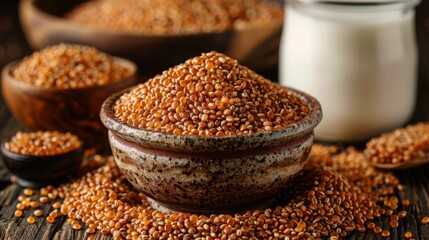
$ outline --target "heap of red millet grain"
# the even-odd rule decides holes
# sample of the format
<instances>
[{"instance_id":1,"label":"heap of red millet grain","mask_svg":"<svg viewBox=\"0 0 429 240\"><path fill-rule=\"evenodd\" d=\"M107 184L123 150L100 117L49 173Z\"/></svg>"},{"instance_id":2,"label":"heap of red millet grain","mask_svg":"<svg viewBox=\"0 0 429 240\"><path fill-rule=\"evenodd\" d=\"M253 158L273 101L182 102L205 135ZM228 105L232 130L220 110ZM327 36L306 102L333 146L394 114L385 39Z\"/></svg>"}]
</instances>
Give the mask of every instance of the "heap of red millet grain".
<instances>
[{"instance_id":1,"label":"heap of red millet grain","mask_svg":"<svg viewBox=\"0 0 429 240\"><path fill-rule=\"evenodd\" d=\"M368 160L375 163L382 163L395 164L409 161L429 155L429 122L423 122L414 125L410 125L404 128L399 129L383 134L380 136L369 141L364 152Z\"/></svg>"},{"instance_id":2,"label":"heap of red millet grain","mask_svg":"<svg viewBox=\"0 0 429 240\"><path fill-rule=\"evenodd\" d=\"M64 44L60 44L47 47L28 56L12 70L13 77L18 80L38 87L49 88L69 89L93 87L107 84L125 79L129 75L129 70L116 62L112 57L92 47L80 45Z\"/></svg>"},{"instance_id":3,"label":"heap of red millet grain","mask_svg":"<svg viewBox=\"0 0 429 240\"><path fill-rule=\"evenodd\" d=\"M406 216L406 211L398 211L399 202L393 191L404 189L396 177L389 173L379 172L366 164L363 153L351 148L341 152L335 147L324 147L316 144L311 153L310 159L304 171L300 173L294 184L280 194L277 200L278 206L272 209L249 211L243 214L227 215L212 215L208 216L183 213L166 213L155 210L148 204L145 196L132 188L111 158L101 167L70 183L54 188L50 186L41 189L40 204L51 204L55 209L46 218L48 223L53 223L59 214L68 215L68 223L76 230L83 228L90 235L89 239L94 239L92 233L98 231L106 235L111 234L117 239L259 239L272 237L279 239L338 239L356 231L362 232L370 230L385 237L391 235L388 230L376 225L373 220L382 216L390 218L389 227L396 228L399 224L399 219ZM20 198L24 207L19 206L17 217L22 216L22 210L31 205L30 195L34 192L28 188ZM421 224L428 224L429 217L424 217ZM413 240L411 232L406 232L404 236ZM63 203L57 202L60 197ZM30 218L29 223L35 222Z\"/></svg>"},{"instance_id":4,"label":"heap of red millet grain","mask_svg":"<svg viewBox=\"0 0 429 240\"><path fill-rule=\"evenodd\" d=\"M161 74L138 86L118 99L114 107L115 117L128 124L138 128L158 131L170 134L213 136L241 135L284 128L301 120L310 113L307 104L288 90L268 80L249 69L240 65L237 61L217 52L209 52L188 60L184 63L169 69Z\"/></svg>"},{"instance_id":5,"label":"heap of red millet grain","mask_svg":"<svg viewBox=\"0 0 429 240\"><path fill-rule=\"evenodd\" d=\"M80 147L81 143L79 139L76 135L69 133L64 133L57 131L38 131L36 132L17 132L10 140L5 143L5 148L9 151L19 154L33 156L48 156L57 155L69 152L74 150Z\"/></svg>"}]
</instances>

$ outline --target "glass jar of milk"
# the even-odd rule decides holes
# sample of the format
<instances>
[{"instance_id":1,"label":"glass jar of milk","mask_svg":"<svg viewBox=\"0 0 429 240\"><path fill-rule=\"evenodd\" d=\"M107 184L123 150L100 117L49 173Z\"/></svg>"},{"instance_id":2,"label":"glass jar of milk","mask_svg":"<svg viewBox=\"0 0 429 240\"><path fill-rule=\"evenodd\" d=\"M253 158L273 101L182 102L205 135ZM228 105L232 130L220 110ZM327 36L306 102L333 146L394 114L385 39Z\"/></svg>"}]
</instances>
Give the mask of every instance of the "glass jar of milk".
<instances>
[{"instance_id":1,"label":"glass jar of milk","mask_svg":"<svg viewBox=\"0 0 429 240\"><path fill-rule=\"evenodd\" d=\"M320 101L325 116L315 131L316 138L325 141L361 141L405 124L413 114L416 98L417 82L416 78L417 56L414 26L414 8L420 0L332 0L328 1L304 0L288 0L286 6L286 15L281 48L280 71L280 80L281 84L302 90L314 96Z\"/></svg>"}]
</instances>

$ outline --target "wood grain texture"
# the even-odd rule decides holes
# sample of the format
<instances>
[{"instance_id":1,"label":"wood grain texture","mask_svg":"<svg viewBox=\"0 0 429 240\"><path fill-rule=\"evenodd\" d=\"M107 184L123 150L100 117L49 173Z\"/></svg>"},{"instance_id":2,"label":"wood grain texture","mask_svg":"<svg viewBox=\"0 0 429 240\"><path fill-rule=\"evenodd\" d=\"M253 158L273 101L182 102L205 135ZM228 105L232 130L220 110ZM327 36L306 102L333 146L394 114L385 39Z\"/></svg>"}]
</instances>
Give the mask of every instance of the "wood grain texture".
<instances>
[{"instance_id":1,"label":"wood grain texture","mask_svg":"<svg viewBox=\"0 0 429 240\"><path fill-rule=\"evenodd\" d=\"M390 231L392 235L387 238L383 238L379 235L374 234L371 230L364 233L355 233L346 238L352 240L367 240L384 239L389 240L404 239L404 233L409 230L416 239L429 239L429 225L422 225L421 220L423 216L429 216L429 166L425 166L420 168L394 173L399 177L406 189L402 192L397 192L396 194L400 200L404 199L408 199L413 203L409 206L405 207L400 204L399 210L406 210L407 214L406 218L400 220L400 226L395 229L391 229L388 225L389 219L385 217L376 220L375 223ZM47 223L45 217L36 219L36 224L31 225L26 222L26 218L33 214L33 210L25 209L23 217L18 219L13 216L18 200L18 196L23 194L23 189L13 184L12 184L0 191L0 239L14 240L19 239L39 239L43 240L48 239L61 240L66 239L79 240L83 240L87 239L89 235L84 232L85 227L82 223L83 230L78 231L72 229L70 225L66 223L67 216L61 216L52 224ZM5 118L4 115L8 113L0 101L0 120L5 119L5 123L0 131L0 139L12 134L21 127L10 117ZM40 208L46 215L54 209L48 205L42 204ZM95 234L96 239L114 239L110 236L103 236L99 232ZM0 177L8 177L8 172L0 165ZM38 199L39 195L35 195L35 199Z\"/></svg>"},{"instance_id":2,"label":"wood grain texture","mask_svg":"<svg viewBox=\"0 0 429 240\"><path fill-rule=\"evenodd\" d=\"M403 234L407 231L412 232L414 238L424 240L429 239L429 225L422 225L421 220L423 216L429 216L429 166L419 167L421 168L394 173L399 177L406 189L402 192L397 192L396 194L400 200L404 199L408 199L413 203L407 207L400 205L399 210L406 210L407 214L406 218L400 220L400 226L395 229L391 229L388 225L389 219L385 217L376 220L375 223L391 232L391 236L387 238L383 238L370 231L363 233L355 233L346 238L352 240L367 240L384 239L388 240L405 239ZM88 236L85 232L85 227L82 223L83 230L77 231L72 229L70 225L66 223L67 216L61 216L52 224L48 224L44 218L38 218L35 224L31 225L26 222L26 218L32 214L33 210L26 210L23 217L16 219L13 215L16 208L17 201L18 196L23 194L21 188L13 184L9 185L0 185L0 205L0 239L15 240L20 239L24 240L29 239L48 239L61 240L65 239L80 240L86 240ZM23 129L11 116L2 99L0 97L0 140L11 136L17 131ZM10 174L0 160L0 179L4 180L9 178ZM49 205L42 205L40 209L46 214L53 210ZM99 232L95 234L96 239L114 239L110 236L103 236ZM416 119L426 118L425 114Z\"/></svg>"},{"instance_id":3,"label":"wood grain texture","mask_svg":"<svg viewBox=\"0 0 429 240\"><path fill-rule=\"evenodd\" d=\"M412 232L414 238L424 240L429 240L429 225L422 225L421 220L422 216L429 216L429 166L424 166L416 169L395 173L399 177L406 189L402 192L395 193L401 199L408 199L413 203L407 207L400 205L400 210L406 210L408 214L405 218L400 220L400 226L396 229L390 229L388 226L388 218L377 219L376 224L391 230L391 236L388 238L383 238L374 234L370 231L363 233L356 233L346 238L351 240L400 239L404 239L404 233L408 231ZM4 187L0 185L0 229L0 239L22 240L33 239L53 239L57 240L70 239L82 240L87 238L83 231L74 231L66 222L66 217L61 217L53 224L47 224L45 220L38 219L37 224L32 225L26 224L26 217L32 214L32 210L27 210L24 217L16 220L13 216L18 196L22 194L22 190L15 185L11 185ZM415 122L429 119L429 17L429 0L422 1L417 11L417 30L420 56L419 85L419 93L417 107L412 122ZM10 115L2 99L0 97L0 139L12 136L14 133L22 128ZM275 68L261 73L273 80L277 79L277 69ZM0 161L0 178L8 179L9 174ZM98 232L95 239L113 239L109 236L103 236ZM46 213L50 210L47 206L41 206Z\"/></svg>"},{"instance_id":4,"label":"wood grain texture","mask_svg":"<svg viewBox=\"0 0 429 240\"><path fill-rule=\"evenodd\" d=\"M400 226L394 230L388 227L388 218L384 217L375 221L375 223L384 229L388 229L391 233L390 238L383 238L379 235L376 235L370 231L363 233L356 233L345 239L369 239L404 239L404 233L409 230L416 239L429 239L429 225L422 225L421 220L422 216L429 216L429 178L427 174L429 171L429 166L425 167L400 173L397 174L406 188L403 192L396 194L401 199L410 199L412 203L409 207L400 206L400 210L407 210L407 217L400 220ZM18 219L13 216L18 196L23 194L21 188L13 184L0 191L0 239L74 239L78 240L83 239L87 239L88 235L83 230L77 231L72 229L70 225L66 223L66 216L59 217L53 224L48 224L44 218L37 218L36 224L31 225L26 222L26 218L32 214L33 210L25 209L24 216ZM53 210L49 205L42 204L40 208L46 214ZM112 236L104 236L97 232L96 239L112 239ZM34 195L37 200L38 195Z\"/></svg>"}]
</instances>

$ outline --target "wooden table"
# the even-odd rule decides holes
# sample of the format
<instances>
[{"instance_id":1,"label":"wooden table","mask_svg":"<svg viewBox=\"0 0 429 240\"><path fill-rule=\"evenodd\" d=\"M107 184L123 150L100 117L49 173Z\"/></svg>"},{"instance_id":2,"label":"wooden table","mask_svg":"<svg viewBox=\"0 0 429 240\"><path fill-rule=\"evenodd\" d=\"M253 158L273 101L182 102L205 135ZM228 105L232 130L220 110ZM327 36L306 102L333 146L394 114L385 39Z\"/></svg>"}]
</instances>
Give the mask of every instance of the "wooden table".
<instances>
[{"instance_id":1,"label":"wooden table","mask_svg":"<svg viewBox=\"0 0 429 240\"><path fill-rule=\"evenodd\" d=\"M67 216L62 216L57 219L54 224L48 224L44 218L38 218L35 224L31 225L26 222L27 217L32 214L33 210L25 210L23 218L14 218L18 196L23 194L23 189L14 184L1 186L0 197L0 239L22 240L39 239L56 239L60 240L71 239L85 239L88 237L83 230L77 231L72 229L70 225L66 223ZM429 225L421 225L422 216L429 216L429 166L425 166L417 169L406 171L396 173L405 187L405 190L397 195L399 199L410 199L411 205L407 207L400 206L400 210L406 210L408 214L406 218L400 220L400 226L395 229L390 229L391 235L389 238L382 238L371 231L362 234L356 233L346 239L404 239L404 232L411 231L416 239L429 239ZM9 112L5 107L4 103L0 99L0 140L12 135L22 127L11 117ZM383 227L383 229L389 229L387 218L382 218L375 221L376 224ZM0 178L8 179L10 175L4 166L0 166ZM109 236L104 236L98 233L95 239L113 239ZM48 206L42 206L43 213L47 213L53 210Z\"/></svg>"},{"instance_id":2,"label":"wooden table","mask_svg":"<svg viewBox=\"0 0 429 240\"><path fill-rule=\"evenodd\" d=\"M356 233L348 237L347 239L404 239L404 233L411 230L414 238L424 240L429 238L429 225L422 225L421 220L422 216L429 216L429 166L425 166L417 169L395 173L406 188L402 193L396 193L399 199L410 199L411 205L407 207L400 206L400 209L406 210L408 214L406 218L400 220L400 226L394 230L389 228L387 218L378 219L375 223L382 226L384 229L390 229L391 234L389 238L384 238L369 231L365 233ZM16 219L13 215L16 208L17 201L18 196L23 194L22 189L13 184L4 183L0 182L0 239L22 240L43 239L57 239L61 240L76 239L86 239L87 235L82 230L78 231L72 229L69 224L65 223L67 217L63 216L58 218L54 224L49 224L38 219L36 224L30 225L26 222L26 218L33 212L26 210L23 217ZM425 0L417 10L417 29L420 52L419 91L417 109L412 121L415 122L429 119L429 22L429 1ZM17 131L22 128L11 116L9 112L6 108L2 99L0 97L0 140L11 136ZM0 162L0 179L8 179L10 175ZM271 79L276 80L277 73L276 69L272 69L263 74ZM111 239L111 236L103 236L98 233L95 239ZM5 1L11 5L12 11L16 7L14 1ZM47 206L41 209L45 212L52 211ZM29 49L24 47L24 50L22 54L27 53ZM10 60L0 61L0 66ZM4 6L3 10L8 10Z\"/></svg>"}]
</instances>

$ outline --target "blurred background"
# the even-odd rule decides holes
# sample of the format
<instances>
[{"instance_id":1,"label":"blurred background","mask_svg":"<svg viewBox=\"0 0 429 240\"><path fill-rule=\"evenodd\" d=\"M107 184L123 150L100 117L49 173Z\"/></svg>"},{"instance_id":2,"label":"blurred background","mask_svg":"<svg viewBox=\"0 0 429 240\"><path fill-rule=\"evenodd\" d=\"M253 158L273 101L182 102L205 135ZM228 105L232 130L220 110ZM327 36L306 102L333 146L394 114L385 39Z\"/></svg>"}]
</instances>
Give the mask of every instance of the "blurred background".
<instances>
[{"instance_id":1,"label":"blurred background","mask_svg":"<svg viewBox=\"0 0 429 240\"><path fill-rule=\"evenodd\" d=\"M425 121L429 119L429 1L422 1L416 9L416 28L419 58L418 73L418 89L417 104L412 118L409 122ZM20 23L18 10L19 0L2 0L0 3L0 69L9 62L29 54L33 51L24 36L22 27ZM257 72L265 76L273 81L278 82L278 52L273 53L271 48L271 52L255 53L251 53L259 57L265 57L270 53L270 60L263 66L259 66L255 68ZM278 43L280 34L276 33L274 37L258 44L269 47ZM140 81L143 81L152 75L150 74L142 76ZM226 37L233 39L229 41L235 41L236 36L230 37L235 34L230 34ZM3 126L8 119L0 119L0 125ZM8 111L6 108L2 107L2 111ZM242 39L249 36L240 36ZM39 31L36 27L33 31ZM217 39L218 42L225 40ZM249 65L254 64L249 61ZM0 104L4 105L3 100ZM213 35L208 37L212 39ZM58 6L59 1L56 1Z\"/></svg>"},{"instance_id":2,"label":"blurred background","mask_svg":"<svg viewBox=\"0 0 429 240\"><path fill-rule=\"evenodd\" d=\"M0 2L0 66L2 67L9 62L13 60L29 54L32 52L24 37L18 18L18 7L19 1L13 0L5 0Z\"/></svg>"}]
</instances>

